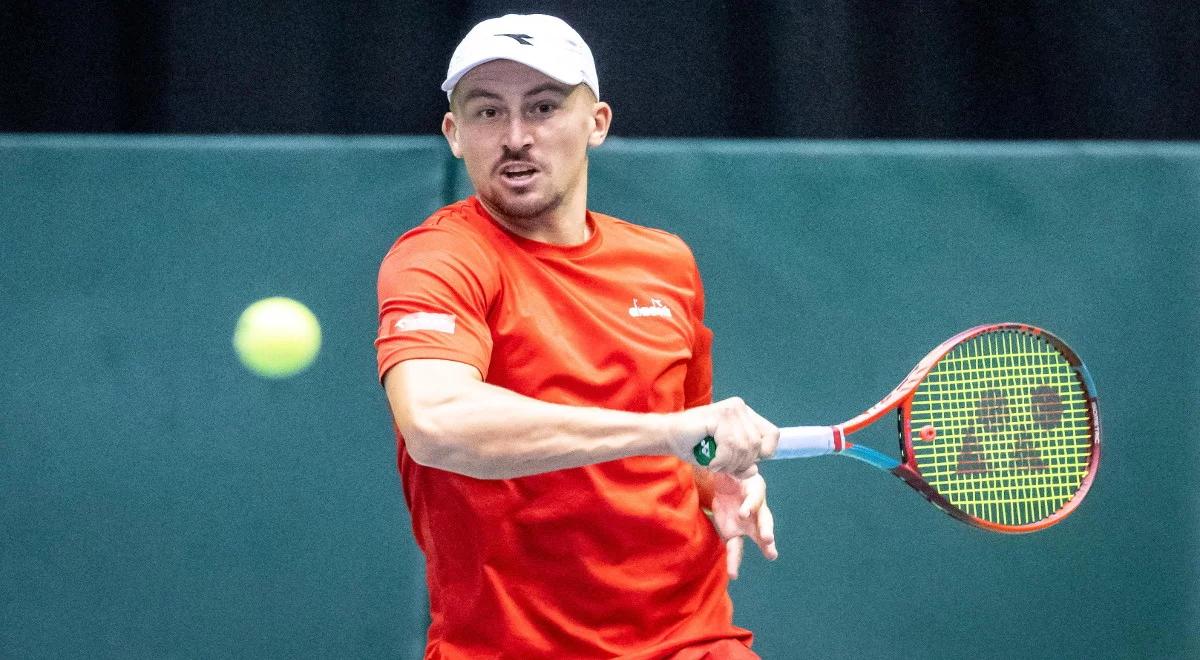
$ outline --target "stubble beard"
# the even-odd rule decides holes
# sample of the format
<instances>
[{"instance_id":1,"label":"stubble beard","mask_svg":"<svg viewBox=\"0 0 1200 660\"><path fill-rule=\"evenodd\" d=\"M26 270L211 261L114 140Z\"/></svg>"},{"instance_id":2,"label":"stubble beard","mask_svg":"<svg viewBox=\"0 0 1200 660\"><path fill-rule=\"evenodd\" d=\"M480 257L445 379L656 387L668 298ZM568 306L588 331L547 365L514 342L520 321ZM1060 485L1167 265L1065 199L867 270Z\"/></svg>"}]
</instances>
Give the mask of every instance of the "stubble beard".
<instances>
[{"instance_id":1,"label":"stubble beard","mask_svg":"<svg viewBox=\"0 0 1200 660\"><path fill-rule=\"evenodd\" d=\"M561 192L556 192L544 197L534 196L524 199L513 199L502 194L498 195L487 195L484 199L488 206L506 219L524 222L535 220L546 216L552 211L562 205L565 195Z\"/></svg>"}]
</instances>

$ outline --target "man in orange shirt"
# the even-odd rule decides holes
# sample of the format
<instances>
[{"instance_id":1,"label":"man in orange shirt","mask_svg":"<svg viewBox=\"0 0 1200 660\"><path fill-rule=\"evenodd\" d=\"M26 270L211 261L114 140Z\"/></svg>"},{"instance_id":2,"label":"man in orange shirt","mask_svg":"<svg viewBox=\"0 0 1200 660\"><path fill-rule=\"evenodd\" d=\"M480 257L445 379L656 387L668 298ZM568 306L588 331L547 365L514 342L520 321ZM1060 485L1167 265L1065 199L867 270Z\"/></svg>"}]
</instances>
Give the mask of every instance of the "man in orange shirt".
<instances>
[{"instance_id":1,"label":"man in orange shirt","mask_svg":"<svg viewBox=\"0 0 1200 660\"><path fill-rule=\"evenodd\" d=\"M601 100L591 51L575 31L554 17L510 15L482 22L465 37L452 57L443 88L451 102L441 128L455 156L464 159L476 195L440 210L396 242L379 269L379 370L396 424L399 468L415 536L426 558L431 614L427 658L750 658L750 632L734 626L726 581L737 573L743 534L752 538L769 560L777 557L771 516L755 461L774 452L779 431L737 398L711 403L711 333L703 323L703 290L692 254L678 237L587 210L587 150L604 142L613 115ZM695 465L691 448L711 434L719 447L707 471Z\"/></svg>"}]
</instances>

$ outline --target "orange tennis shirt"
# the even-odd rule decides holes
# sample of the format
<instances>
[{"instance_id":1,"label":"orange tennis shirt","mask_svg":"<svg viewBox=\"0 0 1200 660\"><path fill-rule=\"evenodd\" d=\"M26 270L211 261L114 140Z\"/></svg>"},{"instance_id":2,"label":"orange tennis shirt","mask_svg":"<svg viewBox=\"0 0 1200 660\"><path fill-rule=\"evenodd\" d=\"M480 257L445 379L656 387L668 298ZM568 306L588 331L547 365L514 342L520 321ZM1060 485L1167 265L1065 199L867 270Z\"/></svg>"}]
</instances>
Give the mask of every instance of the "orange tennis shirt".
<instances>
[{"instance_id":1,"label":"orange tennis shirt","mask_svg":"<svg viewBox=\"0 0 1200 660\"><path fill-rule=\"evenodd\" d=\"M637 457L507 480L483 480L415 464L397 430L399 469L417 543L425 555L431 615L426 658L508 657L519 658L666 657L699 646L749 645L751 633L733 625L722 543L700 507L690 466L673 456ZM528 240L504 230L473 197L444 208L399 238L382 262L378 284L380 325L376 344L380 377L402 360L417 358L453 359L476 367L487 382L547 402L642 412L672 412L711 401L711 333L703 324L703 291L692 254L679 237L589 211L590 238L582 245L563 247Z\"/></svg>"}]
</instances>

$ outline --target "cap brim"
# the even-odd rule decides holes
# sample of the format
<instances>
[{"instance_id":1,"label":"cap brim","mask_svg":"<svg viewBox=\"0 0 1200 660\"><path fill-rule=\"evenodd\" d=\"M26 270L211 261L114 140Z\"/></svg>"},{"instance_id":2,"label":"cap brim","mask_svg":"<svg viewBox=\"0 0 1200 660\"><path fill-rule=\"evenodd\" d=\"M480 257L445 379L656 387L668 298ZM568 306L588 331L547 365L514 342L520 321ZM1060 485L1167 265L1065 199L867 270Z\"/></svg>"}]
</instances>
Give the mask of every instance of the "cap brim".
<instances>
[{"instance_id":1,"label":"cap brim","mask_svg":"<svg viewBox=\"0 0 1200 660\"><path fill-rule=\"evenodd\" d=\"M553 63L542 61L529 61L542 58L522 57L519 52L499 55L491 55L470 61L445 80L440 88L449 95L462 78L475 68L487 62L499 60L510 60L526 66L564 84L571 85L576 85L586 82L583 72L577 68L565 67L555 67Z\"/></svg>"}]
</instances>

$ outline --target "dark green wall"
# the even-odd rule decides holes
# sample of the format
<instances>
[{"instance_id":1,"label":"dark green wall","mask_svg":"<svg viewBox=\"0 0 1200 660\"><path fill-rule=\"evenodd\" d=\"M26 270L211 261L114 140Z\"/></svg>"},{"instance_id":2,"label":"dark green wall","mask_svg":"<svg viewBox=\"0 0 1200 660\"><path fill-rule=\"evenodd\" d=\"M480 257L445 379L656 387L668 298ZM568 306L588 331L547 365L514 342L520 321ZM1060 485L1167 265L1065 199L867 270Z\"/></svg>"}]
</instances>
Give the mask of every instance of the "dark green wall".
<instances>
[{"instance_id":1,"label":"dark green wall","mask_svg":"<svg viewBox=\"0 0 1200 660\"><path fill-rule=\"evenodd\" d=\"M296 139L6 139L0 145L3 288L0 495L2 538L0 656L203 657L376 656L412 651L422 617L420 558L411 542L395 470L389 418L374 376L375 268L396 235L440 203L446 158L432 141ZM308 303L324 324L325 349L311 371L295 379L269 383L245 372L231 350L232 325L245 305L268 295L289 295Z\"/></svg>"},{"instance_id":2,"label":"dark green wall","mask_svg":"<svg viewBox=\"0 0 1200 660\"><path fill-rule=\"evenodd\" d=\"M390 422L374 374L374 277L379 260L395 236L463 189L465 179L438 139L0 137L0 464L0 657L322 656L417 656L423 639L423 580L396 477ZM592 208L682 234L695 249L707 283L719 396L740 394L779 424L838 422L878 399L931 347L959 329L984 321L1022 320L1053 329L1082 353L1099 388L1105 435L1101 472L1087 502L1065 524L1020 538L987 534L956 524L898 482L851 461L829 458L766 465L783 557L773 565L752 556L733 590L739 622L757 630L757 649L767 657L1180 657L1200 652L1200 490L1196 484L1200 265L1200 145L1045 143L1022 144L658 141L613 140L592 156ZM288 381L264 382L241 369L228 341L242 307L268 295L289 295L308 303L322 320L326 344L313 370ZM890 450L886 429L867 440Z\"/></svg>"},{"instance_id":3,"label":"dark green wall","mask_svg":"<svg viewBox=\"0 0 1200 660\"><path fill-rule=\"evenodd\" d=\"M956 331L984 321L1023 320L1054 330L1081 353L1098 386L1105 436L1099 479L1079 511L1059 526L1027 537L998 536L959 526L900 483L852 461L832 458L766 465L780 538L779 563L752 562L733 590L739 620L758 629L761 649L772 657L1071 658L1200 656L1200 453L1196 419L1200 412L1200 228L1200 146L1082 144L808 143L617 143L594 157L595 206L679 232L695 247L708 287L718 396L740 394L778 423L829 423L847 419L889 391L928 350ZM895 432L885 427L869 440L890 450Z\"/></svg>"}]
</instances>

